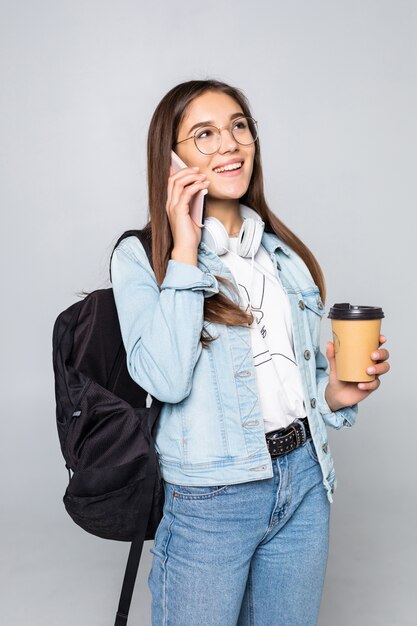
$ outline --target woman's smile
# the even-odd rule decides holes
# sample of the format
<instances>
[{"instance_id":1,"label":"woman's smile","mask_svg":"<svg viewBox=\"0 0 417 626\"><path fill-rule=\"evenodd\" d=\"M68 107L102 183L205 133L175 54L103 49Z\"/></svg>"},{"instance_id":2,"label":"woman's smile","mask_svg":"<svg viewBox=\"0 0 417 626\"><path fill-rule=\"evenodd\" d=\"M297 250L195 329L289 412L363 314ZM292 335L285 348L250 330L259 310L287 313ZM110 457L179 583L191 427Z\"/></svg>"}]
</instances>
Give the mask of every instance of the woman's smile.
<instances>
[{"instance_id":1,"label":"woman's smile","mask_svg":"<svg viewBox=\"0 0 417 626\"><path fill-rule=\"evenodd\" d=\"M243 168L244 160L240 158L235 158L213 168L213 170L217 175L232 177L241 175L243 172Z\"/></svg>"}]
</instances>

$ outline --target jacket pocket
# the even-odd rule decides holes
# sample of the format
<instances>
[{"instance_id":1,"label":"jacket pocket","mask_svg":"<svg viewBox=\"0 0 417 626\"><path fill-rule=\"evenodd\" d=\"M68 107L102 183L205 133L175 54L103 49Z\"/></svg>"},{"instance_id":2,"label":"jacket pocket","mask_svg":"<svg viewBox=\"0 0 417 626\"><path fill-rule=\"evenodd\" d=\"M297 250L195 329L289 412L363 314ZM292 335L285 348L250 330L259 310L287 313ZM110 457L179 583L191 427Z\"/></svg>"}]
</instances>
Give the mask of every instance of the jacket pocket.
<instances>
[{"instance_id":1,"label":"jacket pocket","mask_svg":"<svg viewBox=\"0 0 417 626\"><path fill-rule=\"evenodd\" d=\"M325 308L320 296L320 294L317 287L317 291L313 291L306 293L301 293L301 302L303 303L301 306L304 310L307 319L307 323L309 332L313 346L318 349L320 342L320 326L321 320L325 312Z\"/></svg>"}]
</instances>

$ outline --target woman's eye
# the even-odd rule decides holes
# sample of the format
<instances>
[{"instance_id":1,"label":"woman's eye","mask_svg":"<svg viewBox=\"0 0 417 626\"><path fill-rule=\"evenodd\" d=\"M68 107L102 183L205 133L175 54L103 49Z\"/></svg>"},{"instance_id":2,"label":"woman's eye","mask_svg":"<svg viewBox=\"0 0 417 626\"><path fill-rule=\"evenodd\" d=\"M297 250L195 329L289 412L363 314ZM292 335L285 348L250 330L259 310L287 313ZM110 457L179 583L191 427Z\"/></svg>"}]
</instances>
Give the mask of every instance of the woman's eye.
<instances>
[{"instance_id":1,"label":"woman's eye","mask_svg":"<svg viewBox=\"0 0 417 626\"><path fill-rule=\"evenodd\" d=\"M234 127L237 129L243 129L247 128L247 123L244 121L240 121L236 123Z\"/></svg>"},{"instance_id":2,"label":"woman's eye","mask_svg":"<svg viewBox=\"0 0 417 626\"><path fill-rule=\"evenodd\" d=\"M197 133L197 137L198 139L202 139L210 137L213 133L213 131L209 129L203 129Z\"/></svg>"}]
</instances>

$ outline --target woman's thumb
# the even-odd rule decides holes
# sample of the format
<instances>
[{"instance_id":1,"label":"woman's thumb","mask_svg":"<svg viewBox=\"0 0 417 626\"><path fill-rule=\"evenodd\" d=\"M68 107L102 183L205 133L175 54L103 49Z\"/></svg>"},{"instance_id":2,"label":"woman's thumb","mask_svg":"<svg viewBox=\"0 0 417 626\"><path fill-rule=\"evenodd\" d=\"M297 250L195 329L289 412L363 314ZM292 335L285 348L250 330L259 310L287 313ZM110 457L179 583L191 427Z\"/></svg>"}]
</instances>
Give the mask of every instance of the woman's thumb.
<instances>
[{"instance_id":1,"label":"woman's thumb","mask_svg":"<svg viewBox=\"0 0 417 626\"><path fill-rule=\"evenodd\" d=\"M326 356L328 360L329 363L330 373L335 373L336 371L335 356L334 343L332 342L327 342L326 345Z\"/></svg>"}]
</instances>

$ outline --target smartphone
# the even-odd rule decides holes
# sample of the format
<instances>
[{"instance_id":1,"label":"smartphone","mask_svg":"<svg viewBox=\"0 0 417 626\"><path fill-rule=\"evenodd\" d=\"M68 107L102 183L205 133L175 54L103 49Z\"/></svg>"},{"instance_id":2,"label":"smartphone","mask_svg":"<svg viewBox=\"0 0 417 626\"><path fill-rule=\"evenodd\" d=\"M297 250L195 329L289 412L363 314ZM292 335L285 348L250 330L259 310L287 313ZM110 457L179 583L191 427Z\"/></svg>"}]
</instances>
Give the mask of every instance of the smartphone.
<instances>
[{"instance_id":1,"label":"smartphone","mask_svg":"<svg viewBox=\"0 0 417 626\"><path fill-rule=\"evenodd\" d=\"M189 210L190 215L193 220L199 227L203 227L205 208L205 197L208 192L208 189L202 189L191 198ZM175 172L176 172L188 166L179 158L179 157L174 151L171 151L171 165Z\"/></svg>"}]
</instances>

